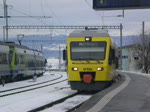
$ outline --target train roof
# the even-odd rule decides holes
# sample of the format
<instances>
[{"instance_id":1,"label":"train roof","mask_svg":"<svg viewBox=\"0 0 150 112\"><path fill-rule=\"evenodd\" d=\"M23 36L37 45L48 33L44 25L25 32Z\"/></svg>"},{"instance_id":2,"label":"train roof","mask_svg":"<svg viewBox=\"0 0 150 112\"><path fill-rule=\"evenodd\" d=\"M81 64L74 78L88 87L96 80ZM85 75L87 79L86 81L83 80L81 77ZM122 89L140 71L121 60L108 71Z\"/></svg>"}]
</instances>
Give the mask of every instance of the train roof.
<instances>
[{"instance_id":1,"label":"train roof","mask_svg":"<svg viewBox=\"0 0 150 112\"><path fill-rule=\"evenodd\" d=\"M35 51L39 53L42 53L43 55L43 52L39 50L35 49L32 49Z\"/></svg>"},{"instance_id":2,"label":"train roof","mask_svg":"<svg viewBox=\"0 0 150 112\"><path fill-rule=\"evenodd\" d=\"M76 30L72 32L69 36L70 37L110 37L110 35L109 35L107 30Z\"/></svg>"},{"instance_id":3,"label":"train roof","mask_svg":"<svg viewBox=\"0 0 150 112\"><path fill-rule=\"evenodd\" d=\"M0 41L0 45L3 45L8 46L5 42Z\"/></svg>"},{"instance_id":4,"label":"train roof","mask_svg":"<svg viewBox=\"0 0 150 112\"><path fill-rule=\"evenodd\" d=\"M29 48L29 47L16 44L13 42L5 42L7 45L17 47L15 48L20 48L24 49L33 50Z\"/></svg>"}]
</instances>

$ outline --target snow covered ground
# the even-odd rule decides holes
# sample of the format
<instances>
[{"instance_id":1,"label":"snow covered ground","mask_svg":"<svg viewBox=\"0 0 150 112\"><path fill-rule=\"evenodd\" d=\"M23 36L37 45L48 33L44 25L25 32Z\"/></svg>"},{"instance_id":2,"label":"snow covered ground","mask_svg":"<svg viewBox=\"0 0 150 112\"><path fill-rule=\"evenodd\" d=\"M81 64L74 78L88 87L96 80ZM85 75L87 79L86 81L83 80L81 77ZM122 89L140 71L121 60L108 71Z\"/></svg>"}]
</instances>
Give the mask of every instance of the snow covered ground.
<instances>
[{"instance_id":1,"label":"snow covered ground","mask_svg":"<svg viewBox=\"0 0 150 112\"><path fill-rule=\"evenodd\" d=\"M60 83L53 86L43 87L45 88L38 89L31 91L26 92L12 95L3 97L0 98L0 112L25 112L33 109L38 107L39 106L43 106L41 105L47 104L61 98L77 92L78 91L75 91L71 90L69 86L67 81ZM37 80L35 83L32 79L18 82L11 83L5 84L5 85L3 88L1 84L0 87L0 91L7 90L20 87L29 85L39 83L45 81L54 79L60 76L61 73L63 75L63 79L67 79L67 76L65 72L46 72L44 75L44 76L37 78ZM48 64L52 66L51 68L55 69L56 68L57 70L59 64L59 60L57 59L48 59ZM64 88L65 89L60 89L60 88ZM3 94L1 93L0 93L1 95ZM54 112L54 110L52 111ZM56 112L58 112L57 110Z\"/></svg>"},{"instance_id":2,"label":"snow covered ground","mask_svg":"<svg viewBox=\"0 0 150 112\"><path fill-rule=\"evenodd\" d=\"M66 112L67 110L72 108L80 104L82 103L80 102L83 102L90 98L90 94L89 96L77 95L79 96L76 96L72 98L65 101L64 103L56 105L51 108L49 108L41 112Z\"/></svg>"},{"instance_id":3,"label":"snow covered ground","mask_svg":"<svg viewBox=\"0 0 150 112\"><path fill-rule=\"evenodd\" d=\"M33 84L37 84L41 82L48 81L55 79L59 77L60 77L61 74L54 75L53 72L47 72L41 77L37 78L37 81L34 81L31 79L19 82L5 84L5 86L4 87L0 87L0 91L9 90L9 89L18 88L24 86L28 86Z\"/></svg>"},{"instance_id":4,"label":"snow covered ground","mask_svg":"<svg viewBox=\"0 0 150 112\"><path fill-rule=\"evenodd\" d=\"M39 89L22 93L12 95L0 98L0 112L26 112L33 109L43 105L46 104L50 103L54 101L77 92L78 91L71 90L66 80L65 82L61 82L61 83ZM33 82L31 79L29 80L17 82L10 84L6 84L6 86L4 87L1 86L0 88L4 90L11 88L27 85L33 83L38 83L44 81L42 80L47 80L50 78L58 77L59 74L61 74L63 75L63 79L66 79L67 77L66 73L64 72L49 72L51 73L47 72L48 73L45 73L43 77L39 77L36 82ZM72 102L72 105L77 105L86 100L91 96L81 97L83 96L79 96L75 98L74 98ZM69 103L71 101L66 101L66 106L61 106L59 104L59 108L54 107L50 109L54 112L64 112L66 109L66 107ZM51 110L44 110L44 112L48 112ZM53 75L49 75L51 74L55 74ZM62 89L63 88L65 89Z\"/></svg>"},{"instance_id":5,"label":"snow covered ground","mask_svg":"<svg viewBox=\"0 0 150 112\"><path fill-rule=\"evenodd\" d=\"M35 90L17 94L12 95L0 98L0 112L26 112L45 104L47 104L61 98L72 94L77 92L78 91L71 90L69 85L68 85L67 81L56 84L54 86L50 86ZM36 82L35 83L32 79L19 82L12 83L6 84L3 88L1 84L0 87L0 91L14 88L32 84L38 83L59 77L61 73L63 75L63 79L66 79L67 77L67 76L66 72L53 72L49 71L45 73L44 76L38 78ZM44 110L44 112L65 112L68 107L72 108L70 107L77 105L86 100L90 98L90 96L82 96L78 95L78 96L70 100L71 99L66 100L62 106L62 104L53 106L54 107ZM57 59L48 59L48 63L49 67L51 64L51 68L56 69L60 68L59 67L59 60ZM121 71L127 73L132 73L145 76L150 78L150 74L134 73L136 72ZM65 89L60 89L60 88L64 88Z\"/></svg>"},{"instance_id":6,"label":"snow covered ground","mask_svg":"<svg viewBox=\"0 0 150 112\"><path fill-rule=\"evenodd\" d=\"M61 58L61 60L54 58L50 58L52 59L47 59L47 63L48 61L46 69L59 69L59 65L60 67L60 69L64 70L65 66L64 67L65 63Z\"/></svg>"}]
</instances>

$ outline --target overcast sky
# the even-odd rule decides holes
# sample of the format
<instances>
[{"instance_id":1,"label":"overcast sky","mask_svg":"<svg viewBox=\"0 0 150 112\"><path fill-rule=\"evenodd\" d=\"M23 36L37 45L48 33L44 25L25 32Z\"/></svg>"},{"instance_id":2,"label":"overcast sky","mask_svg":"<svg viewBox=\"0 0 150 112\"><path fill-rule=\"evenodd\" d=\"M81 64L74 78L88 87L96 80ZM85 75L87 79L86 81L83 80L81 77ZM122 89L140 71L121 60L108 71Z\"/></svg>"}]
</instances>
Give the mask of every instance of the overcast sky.
<instances>
[{"instance_id":1,"label":"overcast sky","mask_svg":"<svg viewBox=\"0 0 150 112\"><path fill-rule=\"evenodd\" d=\"M125 17L117 17L117 15L122 15L122 10L102 11L96 11L92 9L92 0L7 0L7 4L10 5L8 11L9 16L13 17L9 19L9 25L110 25L120 25L120 23L122 23L124 28L123 31L123 35L132 35L132 34L136 35L140 33L142 28L142 21L145 21L146 26L146 30L149 30L150 22L150 11L149 9L125 10ZM52 33L67 34L71 32L68 30L62 30L64 31L56 30L51 31L49 30L10 30L9 32L9 36L11 37L15 35L25 33L26 35L39 34L48 34L52 32ZM43 19L31 18L14 18L13 16L51 16L52 18ZM0 28L1 26L0 32L0 36L2 36L2 26L5 25L4 19L0 19ZM0 16L4 15L3 14L3 0L0 0ZM119 35L119 30L111 30L109 31L111 35Z\"/></svg>"}]
</instances>

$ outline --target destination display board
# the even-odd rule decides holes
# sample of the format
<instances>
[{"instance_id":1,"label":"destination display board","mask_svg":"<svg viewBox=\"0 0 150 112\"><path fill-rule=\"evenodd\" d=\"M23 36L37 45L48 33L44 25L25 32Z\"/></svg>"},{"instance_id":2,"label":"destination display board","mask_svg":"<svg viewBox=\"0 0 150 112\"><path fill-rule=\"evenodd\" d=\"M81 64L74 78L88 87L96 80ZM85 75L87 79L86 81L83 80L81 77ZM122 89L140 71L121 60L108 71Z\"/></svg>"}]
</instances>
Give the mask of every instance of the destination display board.
<instances>
[{"instance_id":1,"label":"destination display board","mask_svg":"<svg viewBox=\"0 0 150 112\"><path fill-rule=\"evenodd\" d=\"M93 0L93 9L96 10L112 10L127 9L139 9L150 8L150 0Z\"/></svg>"}]
</instances>

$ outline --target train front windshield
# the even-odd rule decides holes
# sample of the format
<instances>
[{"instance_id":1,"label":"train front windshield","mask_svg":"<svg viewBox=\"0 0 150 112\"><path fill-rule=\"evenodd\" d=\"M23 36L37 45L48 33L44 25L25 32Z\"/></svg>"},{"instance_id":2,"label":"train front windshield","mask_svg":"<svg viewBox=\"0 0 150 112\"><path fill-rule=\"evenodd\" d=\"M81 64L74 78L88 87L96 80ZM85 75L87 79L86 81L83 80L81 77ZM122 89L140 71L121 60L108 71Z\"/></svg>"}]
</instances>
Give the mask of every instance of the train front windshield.
<instances>
[{"instance_id":1,"label":"train front windshield","mask_svg":"<svg viewBox=\"0 0 150 112\"><path fill-rule=\"evenodd\" d=\"M71 60L103 60L105 59L106 47L106 42L103 41L99 42L93 42L89 41L91 42L71 42Z\"/></svg>"}]
</instances>

